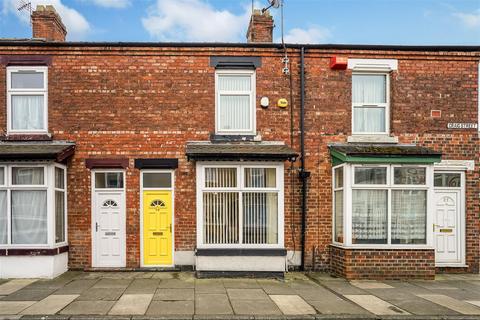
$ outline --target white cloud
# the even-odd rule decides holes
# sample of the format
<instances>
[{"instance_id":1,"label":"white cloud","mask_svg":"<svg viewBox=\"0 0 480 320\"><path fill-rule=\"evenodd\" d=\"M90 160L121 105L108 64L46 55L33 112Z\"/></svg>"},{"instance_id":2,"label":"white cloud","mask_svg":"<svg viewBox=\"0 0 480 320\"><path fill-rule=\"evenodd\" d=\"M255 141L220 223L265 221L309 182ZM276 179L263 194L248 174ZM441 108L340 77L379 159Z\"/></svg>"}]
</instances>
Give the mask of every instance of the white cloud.
<instances>
[{"instance_id":1,"label":"white cloud","mask_svg":"<svg viewBox=\"0 0 480 320\"><path fill-rule=\"evenodd\" d=\"M125 8L131 5L131 1L129 0L84 0L92 3L95 5L102 7L109 8Z\"/></svg>"},{"instance_id":2,"label":"white cloud","mask_svg":"<svg viewBox=\"0 0 480 320\"><path fill-rule=\"evenodd\" d=\"M304 44L319 43L323 43L329 39L332 35L330 30L327 28L316 26L312 26L306 29L298 28L291 29L284 35L284 41L287 43L299 43ZM280 38L277 42L281 42Z\"/></svg>"},{"instance_id":3,"label":"white cloud","mask_svg":"<svg viewBox=\"0 0 480 320\"><path fill-rule=\"evenodd\" d=\"M76 10L63 4L61 0L29 0L32 5L32 9L35 10L36 6L40 4L45 5L53 5L61 17L67 29L67 36L69 40L78 40L84 38L91 30L91 26L84 16ZM29 16L24 12L18 12L17 7L21 1L15 0L3 0L3 14L14 14L23 22L29 24Z\"/></svg>"},{"instance_id":4,"label":"white cloud","mask_svg":"<svg viewBox=\"0 0 480 320\"><path fill-rule=\"evenodd\" d=\"M477 10L472 13L465 13L459 12L453 13L453 16L458 19L459 19L461 23L465 25L466 27L474 29L479 28L480 28L480 10Z\"/></svg>"},{"instance_id":5,"label":"white cloud","mask_svg":"<svg viewBox=\"0 0 480 320\"><path fill-rule=\"evenodd\" d=\"M156 0L156 4L149 9L150 13L146 17L142 18L142 23L144 27L151 36L162 41L190 41L213 42L232 42L245 41L245 36L250 16L250 6L245 6L244 11L239 14L235 14L227 10L218 10L202 0Z\"/></svg>"}]
</instances>

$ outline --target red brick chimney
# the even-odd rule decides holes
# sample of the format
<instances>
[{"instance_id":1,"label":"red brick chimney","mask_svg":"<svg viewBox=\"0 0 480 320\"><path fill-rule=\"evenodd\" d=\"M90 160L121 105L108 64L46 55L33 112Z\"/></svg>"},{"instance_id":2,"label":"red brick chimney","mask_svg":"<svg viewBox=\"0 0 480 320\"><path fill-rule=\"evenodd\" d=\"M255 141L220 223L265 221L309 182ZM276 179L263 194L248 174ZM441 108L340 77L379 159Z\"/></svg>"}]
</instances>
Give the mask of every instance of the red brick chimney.
<instances>
[{"instance_id":1,"label":"red brick chimney","mask_svg":"<svg viewBox=\"0 0 480 320\"><path fill-rule=\"evenodd\" d=\"M262 10L255 9L252 14L249 26L247 32L247 43L273 43L273 33L274 23L273 18L267 9L264 13Z\"/></svg>"},{"instance_id":2,"label":"red brick chimney","mask_svg":"<svg viewBox=\"0 0 480 320\"><path fill-rule=\"evenodd\" d=\"M36 9L32 14L32 28L33 38L39 38L44 39L48 41L53 41L64 42L66 38L67 31L65 26L62 21L61 18L52 5L38 5Z\"/></svg>"}]
</instances>

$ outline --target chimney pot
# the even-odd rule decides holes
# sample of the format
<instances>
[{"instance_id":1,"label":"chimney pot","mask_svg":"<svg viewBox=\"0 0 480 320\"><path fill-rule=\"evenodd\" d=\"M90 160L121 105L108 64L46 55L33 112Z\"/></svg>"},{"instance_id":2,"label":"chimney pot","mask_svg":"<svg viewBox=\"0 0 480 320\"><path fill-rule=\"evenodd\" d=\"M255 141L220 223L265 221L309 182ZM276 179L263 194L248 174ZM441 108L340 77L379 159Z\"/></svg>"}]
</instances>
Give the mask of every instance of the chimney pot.
<instances>
[{"instance_id":1,"label":"chimney pot","mask_svg":"<svg viewBox=\"0 0 480 320\"><path fill-rule=\"evenodd\" d=\"M263 11L258 9L255 9L252 14L247 32L247 43L273 43L273 33L274 23L273 18L270 14L268 10Z\"/></svg>"},{"instance_id":2,"label":"chimney pot","mask_svg":"<svg viewBox=\"0 0 480 320\"><path fill-rule=\"evenodd\" d=\"M61 18L52 5L37 5L36 10L32 14L32 32L33 38L37 38L44 39L47 41L52 41L65 42L67 32L66 28L61 19Z\"/></svg>"}]
</instances>

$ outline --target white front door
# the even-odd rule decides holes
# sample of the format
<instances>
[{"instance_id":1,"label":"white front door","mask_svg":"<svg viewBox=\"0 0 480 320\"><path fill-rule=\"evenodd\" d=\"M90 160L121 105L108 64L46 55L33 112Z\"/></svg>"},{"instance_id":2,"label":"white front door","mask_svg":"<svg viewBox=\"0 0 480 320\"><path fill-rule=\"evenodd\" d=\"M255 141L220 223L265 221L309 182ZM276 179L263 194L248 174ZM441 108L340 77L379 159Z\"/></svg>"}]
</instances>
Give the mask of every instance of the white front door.
<instances>
[{"instance_id":1,"label":"white front door","mask_svg":"<svg viewBox=\"0 0 480 320\"><path fill-rule=\"evenodd\" d=\"M94 175L99 175L94 183L100 184L100 188L93 188L92 215L92 237L93 241L92 256L92 263L93 267L126 267L126 245L125 228L126 224L125 205L125 192L123 189L123 172L113 173L101 173L95 172ZM112 188L112 182L116 177L111 175L118 175L118 179L122 178L121 188ZM97 182L106 176L108 176L104 179L111 179L107 183L106 188L103 188L104 184Z\"/></svg>"}]
</instances>

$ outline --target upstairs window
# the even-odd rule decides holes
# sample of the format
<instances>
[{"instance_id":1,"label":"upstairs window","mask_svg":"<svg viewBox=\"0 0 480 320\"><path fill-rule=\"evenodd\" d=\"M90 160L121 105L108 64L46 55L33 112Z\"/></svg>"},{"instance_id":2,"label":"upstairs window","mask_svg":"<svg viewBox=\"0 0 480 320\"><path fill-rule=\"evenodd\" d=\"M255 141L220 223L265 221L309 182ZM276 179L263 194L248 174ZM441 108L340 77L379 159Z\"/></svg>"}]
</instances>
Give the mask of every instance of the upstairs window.
<instances>
[{"instance_id":1,"label":"upstairs window","mask_svg":"<svg viewBox=\"0 0 480 320\"><path fill-rule=\"evenodd\" d=\"M32 133L47 133L47 122L47 67L9 67L7 70L7 104L8 126L8 132L13 134Z\"/></svg>"},{"instance_id":2,"label":"upstairs window","mask_svg":"<svg viewBox=\"0 0 480 320\"><path fill-rule=\"evenodd\" d=\"M389 76L385 73L361 73L355 72L352 76L352 103L353 121L352 119L353 134L389 134Z\"/></svg>"},{"instance_id":3,"label":"upstairs window","mask_svg":"<svg viewBox=\"0 0 480 320\"><path fill-rule=\"evenodd\" d=\"M255 71L249 70L216 70L216 134L231 134L235 135L250 134L255 134Z\"/></svg>"}]
</instances>

